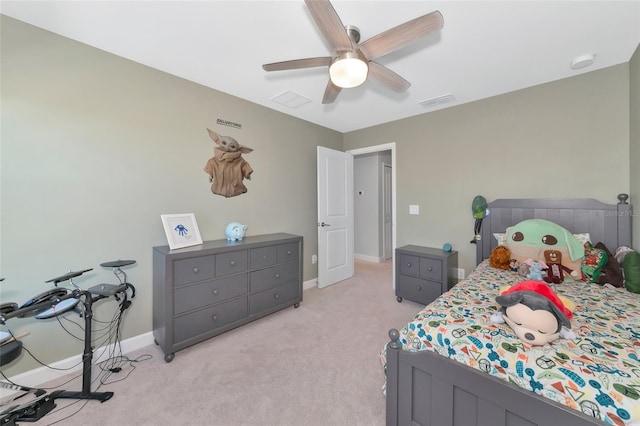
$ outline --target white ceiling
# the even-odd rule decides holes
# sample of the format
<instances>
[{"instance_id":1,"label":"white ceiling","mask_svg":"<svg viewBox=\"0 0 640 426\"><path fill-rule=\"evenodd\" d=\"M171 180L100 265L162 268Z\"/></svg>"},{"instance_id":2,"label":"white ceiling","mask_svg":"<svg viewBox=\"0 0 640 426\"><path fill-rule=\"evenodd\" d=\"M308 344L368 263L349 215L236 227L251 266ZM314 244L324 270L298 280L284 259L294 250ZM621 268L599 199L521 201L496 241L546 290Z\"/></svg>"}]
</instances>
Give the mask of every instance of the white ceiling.
<instances>
[{"instance_id":1,"label":"white ceiling","mask_svg":"<svg viewBox=\"0 0 640 426\"><path fill-rule=\"evenodd\" d=\"M397 94L373 82L341 92L334 104L322 105L322 97L329 76L325 67L266 73L260 66L264 63L332 54L302 0L271 1L1 1L1 13L143 64L290 115L342 132L346 132L477 100L629 61L640 41L640 1L332 1L344 25L354 25L360 28L362 41L399 24L438 9L444 17L444 28L377 60L412 83L407 93ZM274 103L271 98L285 91L292 91L312 100L297 109ZM569 65L572 58L587 53L596 53L596 62L588 68L573 71ZM427 109L419 102L451 93L456 100Z\"/></svg>"}]
</instances>

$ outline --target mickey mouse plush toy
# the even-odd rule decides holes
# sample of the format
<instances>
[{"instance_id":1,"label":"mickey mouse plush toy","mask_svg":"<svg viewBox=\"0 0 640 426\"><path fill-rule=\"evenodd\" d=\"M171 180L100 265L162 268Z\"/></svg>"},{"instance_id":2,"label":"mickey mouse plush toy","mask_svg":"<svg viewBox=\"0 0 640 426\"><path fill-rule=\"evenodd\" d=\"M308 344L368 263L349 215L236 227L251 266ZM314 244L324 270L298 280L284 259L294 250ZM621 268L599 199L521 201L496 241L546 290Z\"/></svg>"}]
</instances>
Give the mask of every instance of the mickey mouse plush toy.
<instances>
[{"instance_id":1,"label":"mickey mouse plush toy","mask_svg":"<svg viewBox=\"0 0 640 426\"><path fill-rule=\"evenodd\" d=\"M491 316L491 320L496 323L506 322L520 339L529 345L540 346L562 337L568 339L575 338L575 334L571 329L572 310L574 306L572 302L555 294L546 283L532 280L519 282L496 297L496 301L500 304L501 310Z\"/></svg>"}]
</instances>

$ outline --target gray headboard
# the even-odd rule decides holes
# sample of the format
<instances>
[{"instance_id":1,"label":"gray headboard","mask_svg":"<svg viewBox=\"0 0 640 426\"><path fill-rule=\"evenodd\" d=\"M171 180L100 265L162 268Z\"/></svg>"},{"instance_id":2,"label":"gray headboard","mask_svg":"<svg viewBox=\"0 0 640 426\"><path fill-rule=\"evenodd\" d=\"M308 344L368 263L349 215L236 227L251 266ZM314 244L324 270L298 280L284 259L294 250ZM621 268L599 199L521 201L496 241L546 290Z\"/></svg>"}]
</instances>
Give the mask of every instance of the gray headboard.
<instances>
[{"instance_id":1,"label":"gray headboard","mask_svg":"<svg viewBox=\"0 0 640 426\"><path fill-rule=\"evenodd\" d=\"M481 240L477 242L476 260L478 264L489 257L492 250L498 245L493 233L504 233L507 227L514 225L523 220L535 218L549 220L565 228L573 233L582 233L589 232L593 243L602 242L609 250L614 251L620 246L631 246L631 224L632 214L631 205L627 203L628 194L618 194L618 204L606 204L593 199L499 199L488 203L489 214L483 219L481 230Z\"/></svg>"}]
</instances>

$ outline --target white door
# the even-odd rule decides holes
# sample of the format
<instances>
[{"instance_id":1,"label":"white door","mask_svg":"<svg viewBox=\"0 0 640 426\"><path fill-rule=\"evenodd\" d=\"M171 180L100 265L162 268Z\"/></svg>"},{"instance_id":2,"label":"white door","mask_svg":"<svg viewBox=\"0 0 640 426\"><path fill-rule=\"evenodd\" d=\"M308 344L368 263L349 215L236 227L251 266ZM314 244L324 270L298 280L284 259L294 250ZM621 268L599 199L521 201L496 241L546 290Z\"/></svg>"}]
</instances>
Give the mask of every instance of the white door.
<instances>
[{"instance_id":1,"label":"white door","mask_svg":"<svg viewBox=\"0 0 640 426\"><path fill-rule=\"evenodd\" d=\"M392 257L392 193L391 195L392 187L392 169L390 165L384 164L382 165L383 171L383 186L382 190L383 214L383 257L385 260Z\"/></svg>"},{"instance_id":2,"label":"white door","mask_svg":"<svg viewBox=\"0 0 640 426\"><path fill-rule=\"evenodd\" d=\"M353 158L352 154L317 146L318 243L318 287L321 288L354 276L354 212L353 189Z\"/></svg>"}]
</instances>

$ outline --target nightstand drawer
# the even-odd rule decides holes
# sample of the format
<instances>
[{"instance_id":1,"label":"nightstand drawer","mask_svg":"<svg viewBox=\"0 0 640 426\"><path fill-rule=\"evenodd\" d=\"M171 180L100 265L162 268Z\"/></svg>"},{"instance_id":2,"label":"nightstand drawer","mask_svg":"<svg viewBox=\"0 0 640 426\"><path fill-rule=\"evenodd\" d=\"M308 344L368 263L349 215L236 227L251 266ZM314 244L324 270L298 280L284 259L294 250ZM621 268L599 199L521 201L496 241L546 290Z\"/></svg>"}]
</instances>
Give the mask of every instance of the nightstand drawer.
<instances>
[{"instance_id":1,"label":"nightstand drawer","mask_svg":"<svg viewBox=\"0 0 640 426\"><path fill-rule=\"evenodd\" d=\"M442 291L440 283L403 275L400 275L397 284L397 293L408 299L419 303L428 304L434 300L440 295Z\"/></svg>"},{"instance_id":2,"label":"nightstand drawer","mask_svg":"<svg viewBox=\"0 0 640 426\"><path fill-rule=\"evenodd\" d=\"M215 259L216 277L218 277L235 273L247 271L248 267L248 255L246 250L240 250L242 251L237 251L226 253L216 255Z\"/></svg>"},{"instance_id":3,"label":"nightstand drawer","mask_svg":"<svg viewBox=\"0 0 640 426\"><path fill-rule=\"evenodd\" d=\"M203 281L214 277L214 264L215 266L214 256L203 256L192 258L174 261L174 285L178 286L199 281Z\"/></svg>"},{"instance_id":4,"label":"nightstand drawer","mask_svg":"<svg viewBox=\"0 0 640 426\"><path fill-rule=\"evenodd\" d=\"M195 337L247 317L248 315L248 308L247 297L245 296L185 315L176 317L174 321L174 342L180 342Z\"/></svg>"},{"instance_id":5,"label":"nightstand drawer","mask_svg":"<svg viewBox=\"0 0 640 426\"><path fill-rule=\"evenodd\" d=\"M174 313L179 314L212 304L219 303L232 298L248 293L248 273L231 276L227 278L209 281L199 284L177 288L174 295Z\"/></svg>"},{"instance_id":6,"label":"nightstand drawer","mask_svg":"<svg viewBox=\"0 0 640 426\"><path fill-rule=\"evenodd\" d=\"M420 258L416 256L407 255L401 253L399 263L400 261L400 273L407 275L420 276Z\"/></svg>"},{"instance_id":7,"label":"nightstand drawer","mask_svg":"<svg viewBox=\"0 0 640 426\"><path fill-rule=\"evenodd\" d=\"M285 303L297 300L299 296L299 284L294 281L294 282L268 290L255 294L250 295L249 303L251 315L265 311L269 309Z\"/></svg>"},{"instance_id":8,"label":"nightstand drawer","mask_svg":"<svg viewBox=\"0 0 640 426\"><path fill-rule=\"evenodd\" d=\"M420 277L437 281L440 281L442 277L442 261L438 259L420 258Z\"/></svg>"}]
</instances>

